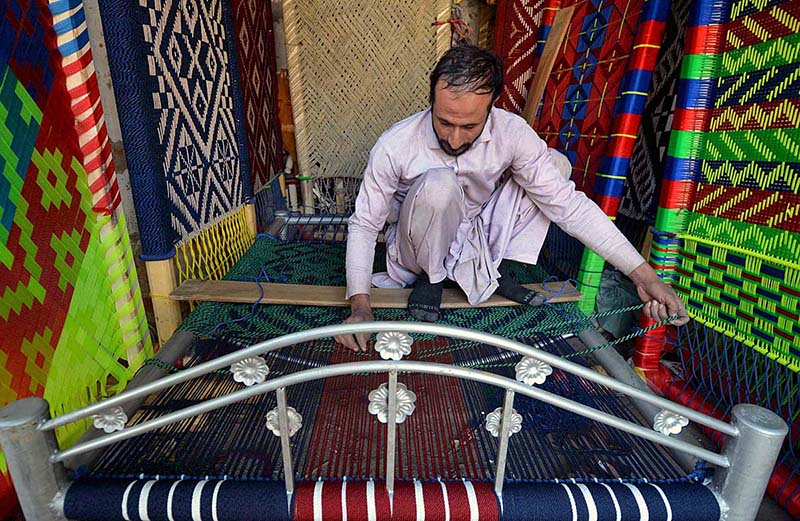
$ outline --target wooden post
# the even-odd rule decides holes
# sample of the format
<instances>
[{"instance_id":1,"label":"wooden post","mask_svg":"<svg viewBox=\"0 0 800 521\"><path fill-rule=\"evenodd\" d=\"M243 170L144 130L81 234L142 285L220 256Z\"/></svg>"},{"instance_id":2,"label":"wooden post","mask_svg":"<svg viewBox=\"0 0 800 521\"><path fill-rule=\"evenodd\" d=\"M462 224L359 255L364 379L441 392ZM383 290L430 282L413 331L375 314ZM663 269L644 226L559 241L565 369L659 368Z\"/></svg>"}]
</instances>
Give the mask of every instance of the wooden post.
<instances>
[{"instance_id":1,"label":"wooden post","mask_svg":"<svg viewBox=\"0 0 800 521\"><path fill-rule=\"evenodd\" d=\"M560 48L564 41L574 10L574 5L562 9L556 14L550 31L538 66L532 78L522 117L532 126L536 116L537 109L542 98L547 81L551 73Z\"/></svg>"},{"instance_id":2,"label":"wooden post","mask_svg":"<svg viewBox=\"0 0 800 521\"><path fill-rule=\"evenodd\" d=\"M300 179L302 198L302 214L315 214L313 188L313 179L309 177L304 176L302 177L297 177Z\"/></svg>"},{"instance_id":3,"label":"wooden post","mask_svg":"<svg viewBox=\"0 0 800 521\"><path fill-rule=\"evenodd\" d=\"M247 225L248 231L250 232L251 238L255 238L258 233L256 211L256 207L254 203L249 203L245 205L245 214Z\"/></svg>"},{"instance_id":4,"label":"wooden post","mask_svg":"<svg viewBox=\"0 0 800 521\"><path fill-rule=\"evenodd\" d=\"M158 261L146 261L146 267L155 317L159 343L163 346L180 324L182 320L182 316L179 303L169 298L170 293L177 288L177 281L172 258Z\"/></svg>"},{"instance_id":5,"label":"wooden post","mask_svg":"<svg viewBox=\"0 0 800 521\"><path fill-rule=\"evenodd\" d=\"M346 206L346 197L344 180L341 178L337 178L335 181L335 187L334 192L335 192L336 214L345 214L347 209Z\"/></svg>"}]
</instances>

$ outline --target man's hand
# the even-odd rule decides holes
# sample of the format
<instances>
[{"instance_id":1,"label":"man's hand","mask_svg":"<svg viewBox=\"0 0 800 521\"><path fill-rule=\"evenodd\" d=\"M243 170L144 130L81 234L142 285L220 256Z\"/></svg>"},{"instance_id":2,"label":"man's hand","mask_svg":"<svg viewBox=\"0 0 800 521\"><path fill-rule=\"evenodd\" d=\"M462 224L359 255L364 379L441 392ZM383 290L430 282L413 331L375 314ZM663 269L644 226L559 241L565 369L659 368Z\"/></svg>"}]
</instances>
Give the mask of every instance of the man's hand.
<instances>
[{"instance_id":1,"label":"man's hand","mask_svg":"<svg viewBox=\"0 0 800 521\"><path fill-rule=\"evenodd\" d=\"M665 320L676 313L680 317L671 323L678 326L688 323L689 319L683 302L670 287L664 283L647 263L643 263L628 275L636 286L639 297L645 303L644 312L646 316L657 321Z\"/></svg>"},{"instance_id":2,"label":"man's hand","mask_svg":"<svg viewBox=\"0 0 800 521\"><path fill-rule=\"evenodd\" d=\"M373 320L370 303L369 294L357 294L350 297L351 311L351 315L343 322L348 324L352 323L367 322ZM368 351L368 346L369 334L354 334L335 336L335 341L354 351Z\"/></svg>"}]
</instances>

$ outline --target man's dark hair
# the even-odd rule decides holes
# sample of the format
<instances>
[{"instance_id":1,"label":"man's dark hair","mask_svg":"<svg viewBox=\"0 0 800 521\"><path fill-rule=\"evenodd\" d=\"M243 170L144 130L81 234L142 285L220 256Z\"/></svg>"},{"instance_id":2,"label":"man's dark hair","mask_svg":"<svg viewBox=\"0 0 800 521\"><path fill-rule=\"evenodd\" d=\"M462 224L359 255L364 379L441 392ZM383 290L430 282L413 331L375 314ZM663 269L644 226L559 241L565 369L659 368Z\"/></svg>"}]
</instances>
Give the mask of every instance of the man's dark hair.
<instances>
[{"instance_id":1,"label":"man's dark hair","mask_svg":"<svg viewBox=\"0 0 800 521\"><path fill-rule=\"evenodd\" d=\"M430 76L430 90L429 99L433 105L435 94L435 86L440 79L444 80L448 87L467 92L483 93L492 92L492 104L498 98L502 91L503 85L503 72L502 61L494 52L469 44L463 44L450 49L444 54L436 65Z\"/></svg>"}]
</instances>

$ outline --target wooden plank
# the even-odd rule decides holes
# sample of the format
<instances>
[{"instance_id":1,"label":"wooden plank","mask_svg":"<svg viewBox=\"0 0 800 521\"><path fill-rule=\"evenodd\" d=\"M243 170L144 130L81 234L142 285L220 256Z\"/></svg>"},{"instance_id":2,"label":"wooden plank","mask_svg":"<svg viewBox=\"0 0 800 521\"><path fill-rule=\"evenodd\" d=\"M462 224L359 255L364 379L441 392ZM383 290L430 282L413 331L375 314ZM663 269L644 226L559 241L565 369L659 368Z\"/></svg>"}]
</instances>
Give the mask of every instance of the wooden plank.
<instances>
[{"instance_id":1,"label":"wooden plank","mask_svg":"<svg viewBox=\"0 0 800 521\"><path fill-rule=\"evenodd\" d=\"M196 301L208 301L232 303L255 303L262 293L255 282L228 281L208 281L191 279L186 281L169 295L173 300ZM262 283L264 296L259 303L266 304L277 304L346 307L350 305L345 298L345 287ZM372 288L371 293L371 303L373 308L406 308L411 289L388 289ZM581 301L582 296L570 283L548 282L545 289L541 284L526 284L527 288L553 296L552 303ZM442 308L449 309L471 307L461 290L456 288L447 288L443 290ZM486 302L476 307L514 306L518 304L503 297L494 295Z\"/></svg>"},{"instance_id":2,"label":"wooden plank","mask_svg":"<svg viewBox=\"0 0 800 521\"><path fill-rule=\"evenodd\" d=\"M547 81L551 75L554 63L566 36L568 28L576 6L572 5L559 10L555 16L537 68L532 78L523 114L524 119L532 126L536 115L537 109L541 101Z\"/></svg>"}]
</instances>

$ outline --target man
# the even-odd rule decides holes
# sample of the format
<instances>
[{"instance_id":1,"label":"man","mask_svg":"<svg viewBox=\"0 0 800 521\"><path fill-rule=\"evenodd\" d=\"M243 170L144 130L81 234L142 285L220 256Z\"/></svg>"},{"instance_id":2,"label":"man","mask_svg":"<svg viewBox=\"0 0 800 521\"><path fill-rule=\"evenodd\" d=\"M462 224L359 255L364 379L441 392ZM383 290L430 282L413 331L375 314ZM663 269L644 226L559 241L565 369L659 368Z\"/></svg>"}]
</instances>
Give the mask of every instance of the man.
<instances>
[{"instance_id":1,"label":"man","mask_svg":"<svg viewBox=\"0 0 800 521\"><path fill-rule=\"evenodd\" d=\"M646 315L659 321L678 313L677 325L689 321L682 301L668 288L605 214L556 168L551 151L522 118L493 106L503 87L502 65L496 54L467 44L448 50L430 75L430 108L393 125L379 139L372 150L349 225L346 265L351 314L346 323L371 321L370 286L397 287L415 285L408 302L409 313L418 320L435 321L438 317L444 278L456 281L473 305L481 303L495 293L525 305L540 305L543 298L514 281L508 274L508 260L536 264L550 222L554 222L630 277L637 287ZM376 237L387 222L387 273L372 274ZM345 335L335 339L352 350L367 350L368 335Z\"/></svg>"}]
</instances>

